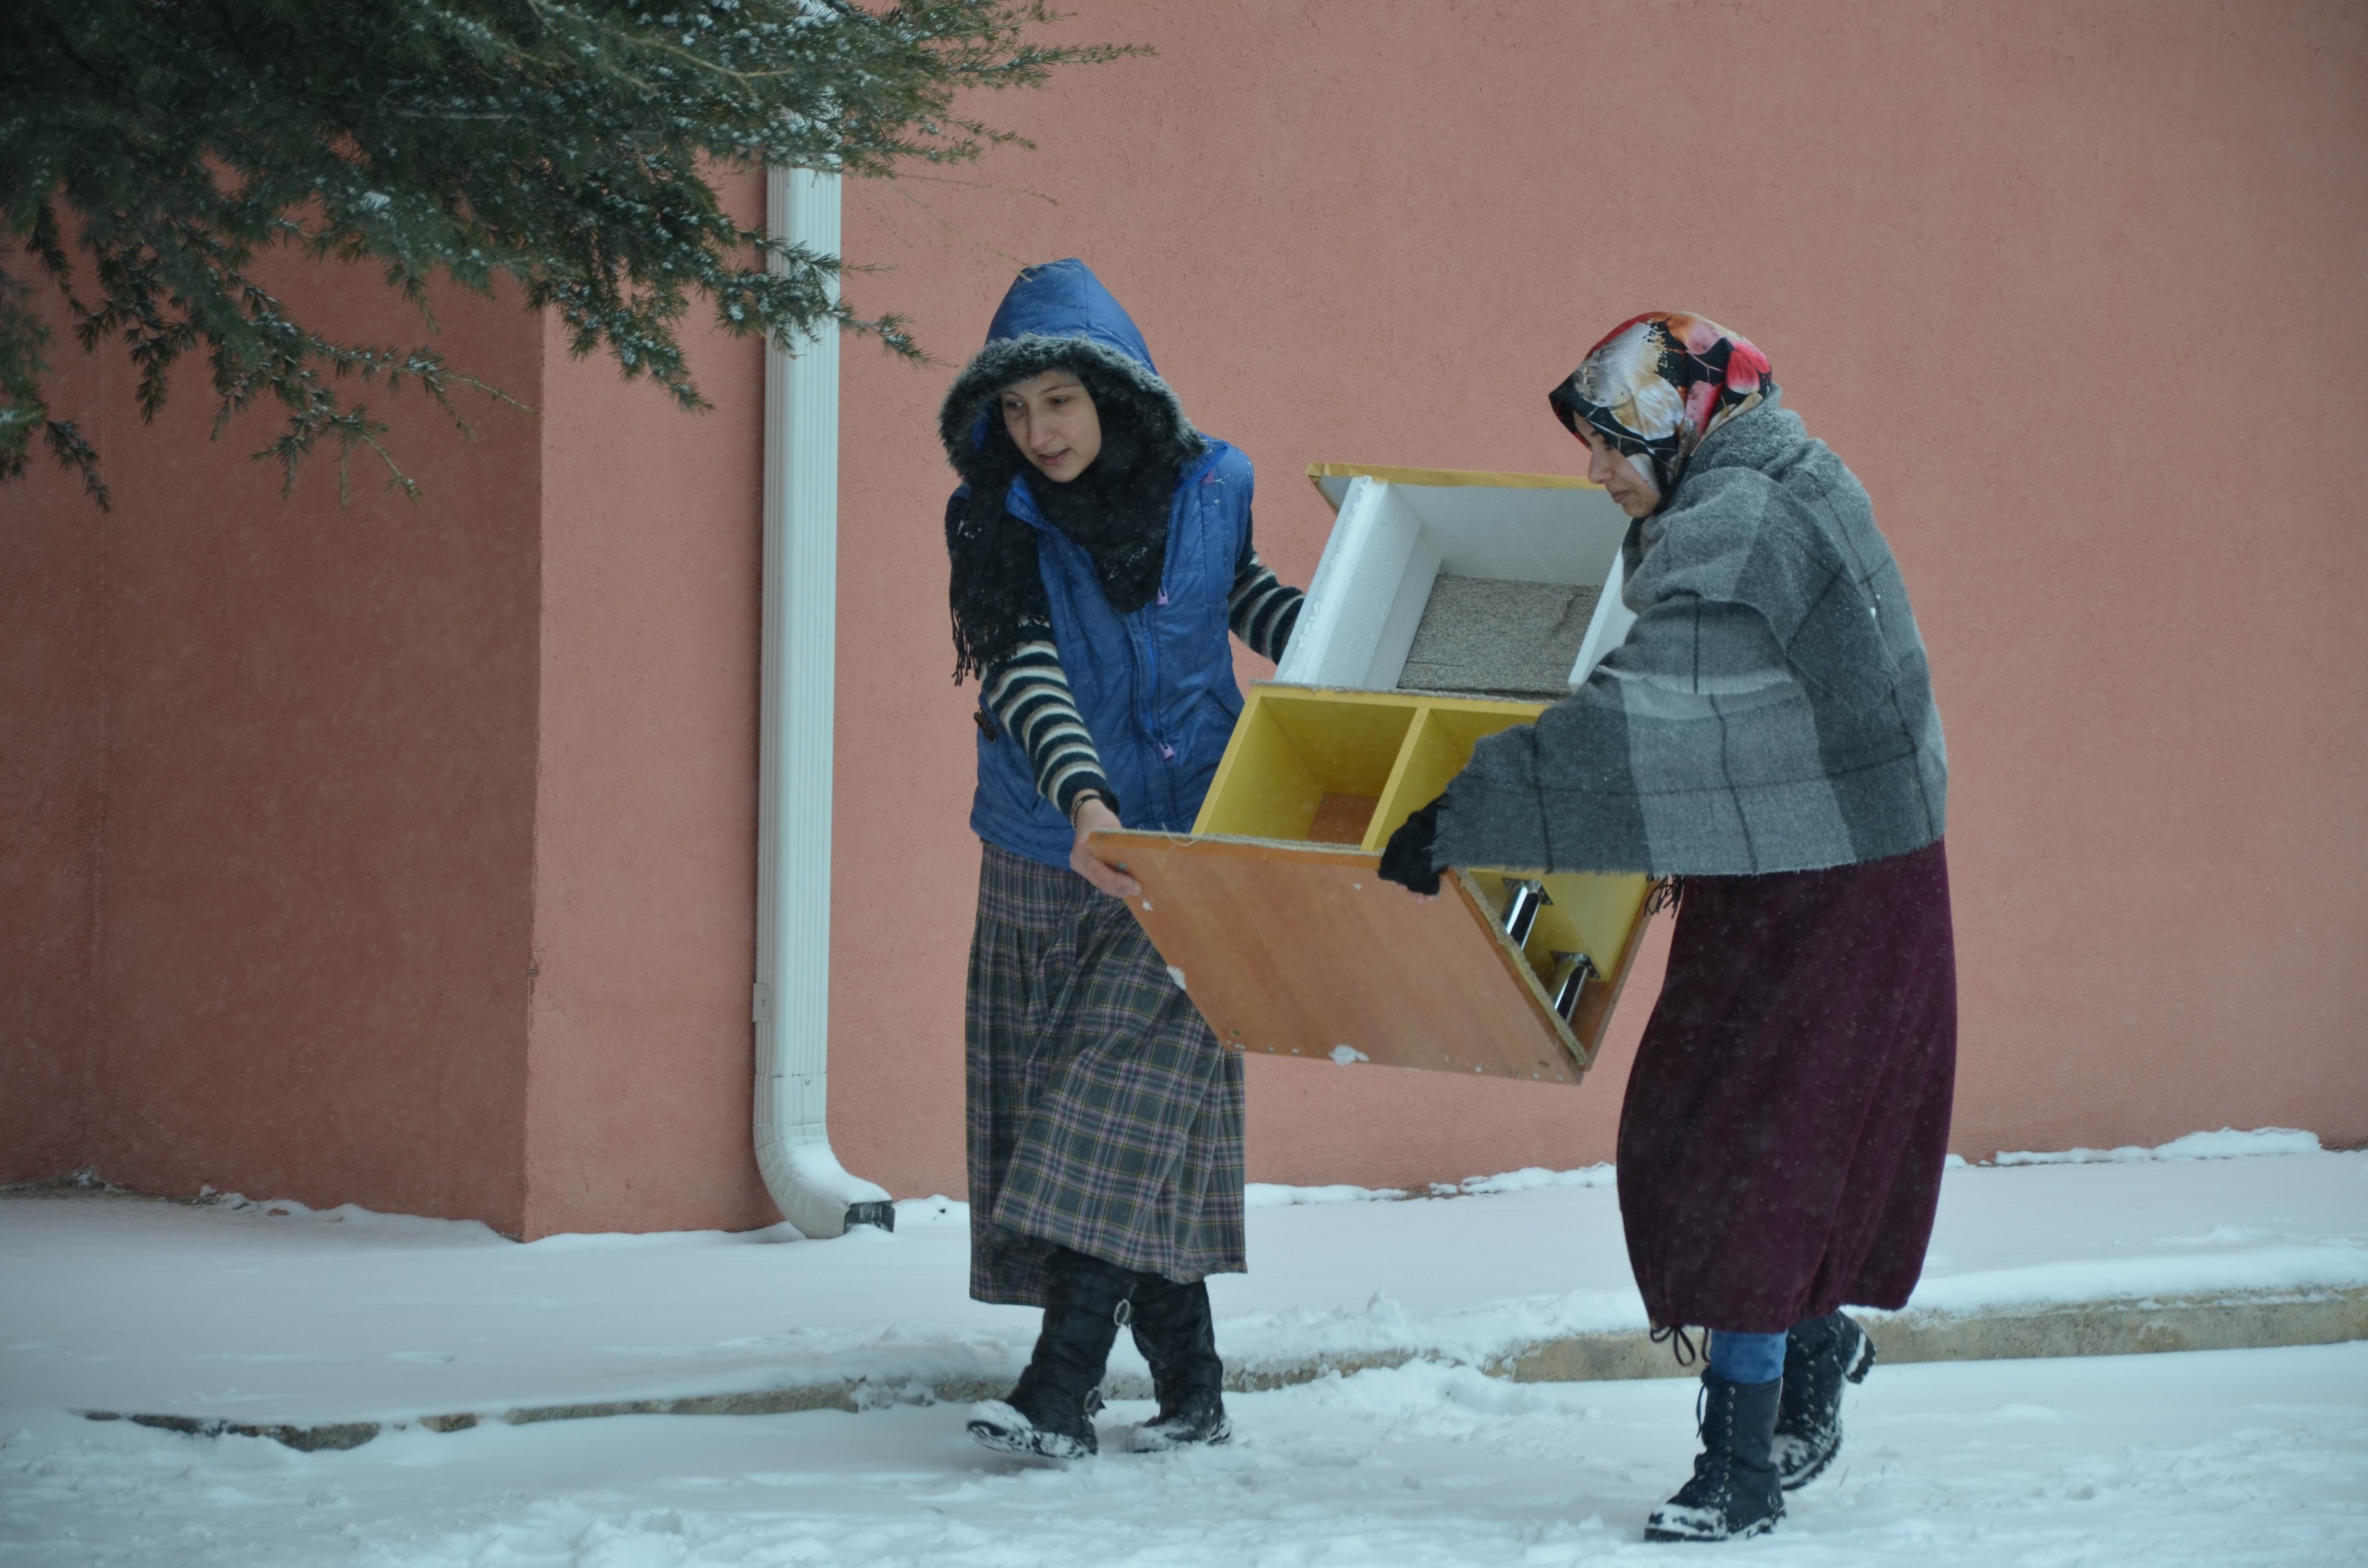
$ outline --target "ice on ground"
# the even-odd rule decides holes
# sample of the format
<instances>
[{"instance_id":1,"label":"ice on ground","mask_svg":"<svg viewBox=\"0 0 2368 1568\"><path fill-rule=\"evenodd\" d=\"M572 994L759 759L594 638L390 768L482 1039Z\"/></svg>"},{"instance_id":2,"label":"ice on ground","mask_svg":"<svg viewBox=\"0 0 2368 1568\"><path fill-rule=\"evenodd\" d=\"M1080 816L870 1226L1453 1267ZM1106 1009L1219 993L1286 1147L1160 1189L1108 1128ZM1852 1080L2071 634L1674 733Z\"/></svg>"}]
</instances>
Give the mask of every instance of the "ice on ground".
<instances>
[{"instance_id":1,"label":"ice on ground","mask_svg":"<svg viewBox=\"0 0 2368 1568\"><path fill-rule=\"evenodd\" d=\"M262 1439L188 1437L41 1412L0 1424L0 1566L20 1568L169 1563L177 1568L1030 1568L1045 1562L1110 1568L1461 1568L1671 1563L1671 1549L1641 1541L1643 1517L1685 1475L1693 1448L1693 1388L1684 1381L1516 1385L1460 1367L1421 1363L1230 1399L1237 1437L1227 1448L1143 1457L1116 1451L1148 1404L1124 1402L1104 1413L1104 1457L1061 1467L991 1454L966 1440L956 1404L759 1417L638 1417L394 1434L350 1452L297 1453ZM1791 1499L1776 1532L1720 1554L1775 1568L2288 1568L2368 1564L2368 1345L2093 1359L1886 1366L1848 1395L1845 1448L1833 1471Z\"/></svg>"}]
</instances>

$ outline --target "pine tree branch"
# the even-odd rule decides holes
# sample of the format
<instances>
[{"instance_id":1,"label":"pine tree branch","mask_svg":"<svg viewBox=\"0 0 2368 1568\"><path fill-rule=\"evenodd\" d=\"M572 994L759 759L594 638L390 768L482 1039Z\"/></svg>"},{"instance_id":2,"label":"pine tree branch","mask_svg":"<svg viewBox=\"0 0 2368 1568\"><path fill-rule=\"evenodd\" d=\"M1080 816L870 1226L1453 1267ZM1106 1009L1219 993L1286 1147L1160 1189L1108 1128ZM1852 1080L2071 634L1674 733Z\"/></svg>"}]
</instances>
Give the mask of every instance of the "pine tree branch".
<instances>
[{"instance_id":1,"label":"pine tree branch","mask_svg":"<svg viewBox=\"0 0 2368 1568\"><path fill-rule=\"evenodd\" d=\"M416 387L465 432L455 392L516 402L426 349L341 344L309 327L253 276L257 260L280 248L313 261L370 262L435 332L429 289L439 281L490 297L507 277L530 308L555 310L573 354L608 354L629 378L647 376L681 407L705 407L677 336L694 301L707 304L721 329L795 347L821 329L871 335L900 357L927 358L901 316L860 314L833 295L840 260L781 244L731 217L715 185L723 173L768 164L873 176L973 160L987 147L1025 142L953 108L967 92L1041 85L1054 69L1142 52L1131 47L1037 44L1034 30L1059 18L1038 0L21 0L0 14L0 228L25 250L82 351L124 356L144 418L165 407L178 365L193 354L205 360L217 431L263 400L286 411L281 432L256 456L279 460L288 483L324 441L337 442L342 486L356 450L375 452L398 487L416 494L366 405L346 403L340 385ZM72 420L56 418L47 393L51 326L33 307L34 284L0 267L0 483L21 476L40 446L106 505L97 453Z\"/></svg>"}]
</instances>

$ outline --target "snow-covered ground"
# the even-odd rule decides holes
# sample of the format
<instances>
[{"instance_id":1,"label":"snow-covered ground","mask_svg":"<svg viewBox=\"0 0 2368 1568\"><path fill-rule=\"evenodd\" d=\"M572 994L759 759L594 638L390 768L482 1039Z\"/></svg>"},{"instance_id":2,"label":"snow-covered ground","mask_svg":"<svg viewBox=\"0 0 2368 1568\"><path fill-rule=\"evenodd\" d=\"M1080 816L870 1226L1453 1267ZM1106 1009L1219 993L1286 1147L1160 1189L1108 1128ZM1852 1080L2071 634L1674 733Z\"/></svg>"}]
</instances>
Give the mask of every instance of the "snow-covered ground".
<instances>
[{"instance_id":1,"label":"snow-covered ground","mask_svg":"<svg viewBox=\"0 0 2368 1568\"><path fill-rule=\"evenodd\" d=\"M809 1244L786 1233L555 1238L520 1246L471 1224L241 1201L201 1207L94 1197L0 1199L0 1564L671 1568L698 1564L1553 1564L1658 1556L1637 1538L1644 1514L1681 1479L1693 1449L1689 1381L1515 1385L1477 1370L1509 1349L1562 1334L1642 1326L1607 1172L1509 1172L1433 1198L1385 1202L1349 1187L1255 1192L1250 1276L1214 1281L1221 1347L1236 1366L1412 1350L1436 1358L1233 1399L1239 1440L1222 1451L1047 1466L989 1456L963 1437L959 1406L914 1403L929 1379L1011 1375L1032 1336L1036 1314L965 1300L966 1213L940 1199L900 1205L898 1231ZM1882 1367L1850 1399L1849 1449L1775 1537L1731 1549L1772 1564L2368 1564L2368 1344L2161 1356ZM2320 1153L2307 1135L2216 1133L2151 1150L2081 1151L1950 1170L1919 1306L1947 1312L2105 1299L2368 1287L2368 1154ZM868 1376L884 1403L860 1415L611 1417L440 1433L397 1427L348 1452L301 1453L260 1438L186 1437L71 1415L90 1408L302 1424L837 1382ZM1107 1438L1148 1408L1121 1402L1104 1417Z\"/></svg>"},{"instance_id":2,"label":"snow-covered ground","mask_svg":"<svg viewBox=\"0 0 2368 1568\"><path fill-rule=\"evenodd\" d=\"M241 1568L671 1568L828 1564L835 1568L1188 1568L1557 1564L1721 1559L1827 1568L2233 1568L2368 1563L2368 1344L2328 1347L1879 1368L1847 1404L1847 1443L1834 1472L1793 1497L1788 1520L1770 1537L1725 1549L1645 1546L1643 1517L1683 1475L1692 1451L1691 1385L1671 1380L1573 1385L1511 1384L1429 1362L1233 1399L1238 1438L1225 1449L1154 1457L1116 1454L1060 1468L996 1457L967 1442L953 1406L754 1417L633 1417L389 1435L351 1452L301 1454L259 1438L196 1439L44 1414L0 1423L0 1563L14 1567ZM1148 1407L1120 1404L1105 1415L1105 1434Z\"/></svg>"},{"instance_id":3,"label":"snow-covered ground","mask_svg":"<svg viewBox=\"0 0 2368 1568\"><path fill-rule=\"evenodd\" d=\"M791 1232L555 1237L521 1246L474 1224L255 1202L197 1207L143 1200L55 1198L0 1202L0 1407L131 1411L263 1423L376 1420L541 1404L736 1392L868 1377L882 1385L1016 1373L1034 1335L1037 1313L967 1301L967 1210L942 1199L902 1203L894 1234L861 1228L838 1242L802 1243ZM1250 1217L1250 1275L1212 1280L1221 1350L1237 1366L1413 1352L1479 1363L1561 1335L1644 1327L1607 1172L1522 1173L1466 1184L1471 1195L1406 1201L1292 1201L1356 1196L1356 1189L1262 1189ZM2368 1286L2368 1154L2319 1153L2306 1134L2208 1134L2211 1153L2297 1148L2265 1157L2153 1158L1951 1169L1917 1306L1962 1311L2117 1297ZM1126 1346L1115 1369L1142 1370Z\"/></svg>"}]
</instances>

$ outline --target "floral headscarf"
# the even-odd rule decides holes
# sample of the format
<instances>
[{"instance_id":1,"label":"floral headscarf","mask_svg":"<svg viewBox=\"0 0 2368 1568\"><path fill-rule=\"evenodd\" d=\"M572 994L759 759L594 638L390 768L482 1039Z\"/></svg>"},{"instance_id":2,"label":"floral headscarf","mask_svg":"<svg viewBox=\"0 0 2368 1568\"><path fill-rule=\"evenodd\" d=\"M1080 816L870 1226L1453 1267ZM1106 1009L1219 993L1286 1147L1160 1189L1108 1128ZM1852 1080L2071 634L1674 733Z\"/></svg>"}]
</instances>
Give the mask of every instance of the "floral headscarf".
<instances>
[{"instance_id":1,"label":"floral headscarf","mask_svg":"<svg viewBox=\"0 0 2368 1568\"><path fill-rule=\"evenodd\" d=\"M1771 385L1770 361L1750 341L1700 316L1679 312L1647 312L1626 321L1599 342L1567 380L1550 393L1550 403L1565 426L1582 440L1590 427L1624 455L1650 457L1663 494L1671 492L1702 438L1727 420L1756 406Z\"/></svg>"}]
</instances>

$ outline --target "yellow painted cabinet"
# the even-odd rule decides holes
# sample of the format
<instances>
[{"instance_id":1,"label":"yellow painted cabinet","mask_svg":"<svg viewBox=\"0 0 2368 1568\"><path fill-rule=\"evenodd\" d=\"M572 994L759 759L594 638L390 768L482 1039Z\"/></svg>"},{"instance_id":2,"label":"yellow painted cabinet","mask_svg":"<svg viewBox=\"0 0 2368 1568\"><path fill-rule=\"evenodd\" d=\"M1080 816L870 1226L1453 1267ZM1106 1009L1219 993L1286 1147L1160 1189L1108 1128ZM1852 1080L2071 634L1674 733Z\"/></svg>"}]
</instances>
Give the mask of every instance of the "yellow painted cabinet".
<instances>
[{"instance_id":1,"label":"yellow painted cabinet","mask_svg":"<svg viewBox=\"0 0 2368 1568\"><path fill-rule=\"evenodd\" d=\"M1576 1084L1599 1046L1641 936L1647 883L1642 875L1543 874L1519 868L1459 868L1436 900L1421 901L1376 876L1380 851L1406 816L1439 795L1486 735L1531 721L1625 633L1616 589L1621 518L1600 492L1565 479L1325 467L1313 472L1342 514L1277 681L1254 685L1190 836L1120 832L1097 835L1096 853L1128 869L1145 887L1136 915L1222 1040L1243 1050ZM1408 672L1505 671L1508 685L1555 687L1529 698L1402 688ZM1462 623L1433 630L1450 580L1457 616L1488 634L1491 607L1509 604L1497 646ZM1565 607L1559 626L1525 612L1531 602Z\"/></svg>"}]
</instances>

